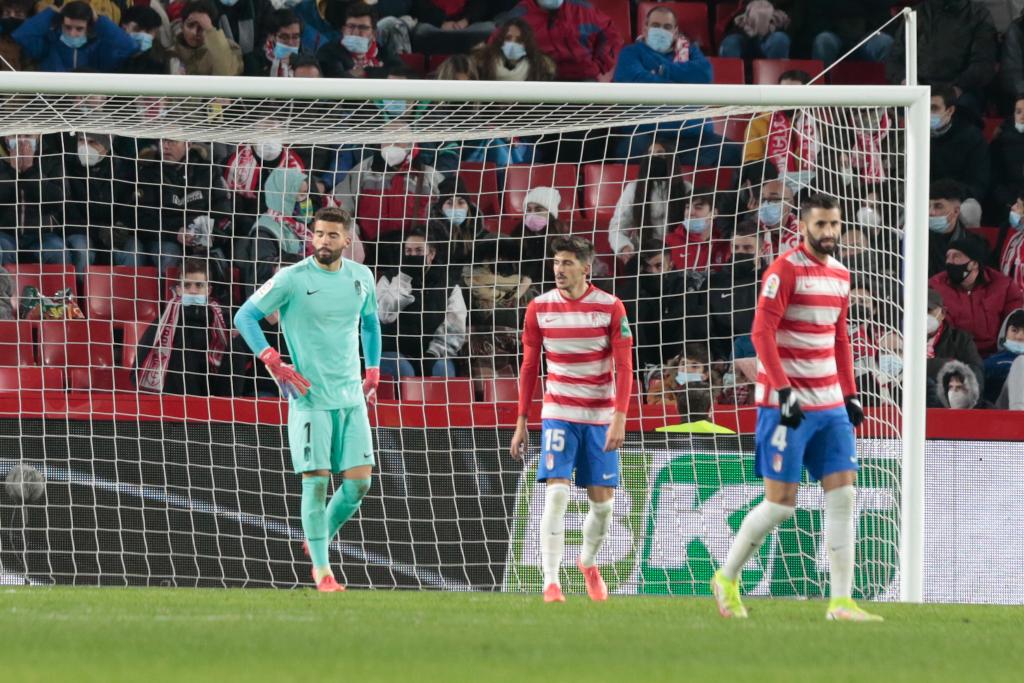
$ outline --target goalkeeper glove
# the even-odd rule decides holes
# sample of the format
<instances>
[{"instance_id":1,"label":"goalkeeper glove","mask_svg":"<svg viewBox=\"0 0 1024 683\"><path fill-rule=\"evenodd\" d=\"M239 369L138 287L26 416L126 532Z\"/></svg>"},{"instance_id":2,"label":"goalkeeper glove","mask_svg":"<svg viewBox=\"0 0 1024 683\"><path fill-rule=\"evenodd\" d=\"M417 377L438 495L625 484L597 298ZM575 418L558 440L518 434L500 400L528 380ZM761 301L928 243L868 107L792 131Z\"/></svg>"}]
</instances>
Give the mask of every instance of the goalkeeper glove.
<instances>
[{"instance_id":1,"label":"goalkeeper glove","mask_svg":"<svg viewBox=\"0 0 1024 683\"><path fill-rule=\"evenodd\" d=\"M797 428L805 417L799 404L791 388L787 387L778 390L780 410L780 424L790 428Z\"/></svg>"},{"instance_id":2,"label":"goalkeeper glove","mask_svg":"<svg viewBox=\"0 0 1024 683\"><path fill-rule=\"evenodd\" d=\"M278 351L272 347L268 347L257 356L266 366L268 371L278 384L281 394L288 399L305 395L312 384L295 370L293 366L283 363Z\"/></svg>"},{"instance_id":3,"label":"goalkeeper glove","mask_svg":"<svg viewBox=\"0 0 1024 683\"><path fill-rule=\"evenodd\" d=\"M363 384L363 391L366 398L367 404L373 406L376 402L376 393L380 378L380 371L379 367L371 367L366 369L365 378Z\"/></svg>"},{"instance_id":4,"label":"goalkeeper glove","mask_svg":"<svg viewBox=\"0 0 1024 683\"><path fill-rule=\"evenodd\" d=\"M852 395L845 397L845 405L850 422L855 428L860 426L864 419L864 413L862 405L856 395Z\"/></svg>"}]
</instances>

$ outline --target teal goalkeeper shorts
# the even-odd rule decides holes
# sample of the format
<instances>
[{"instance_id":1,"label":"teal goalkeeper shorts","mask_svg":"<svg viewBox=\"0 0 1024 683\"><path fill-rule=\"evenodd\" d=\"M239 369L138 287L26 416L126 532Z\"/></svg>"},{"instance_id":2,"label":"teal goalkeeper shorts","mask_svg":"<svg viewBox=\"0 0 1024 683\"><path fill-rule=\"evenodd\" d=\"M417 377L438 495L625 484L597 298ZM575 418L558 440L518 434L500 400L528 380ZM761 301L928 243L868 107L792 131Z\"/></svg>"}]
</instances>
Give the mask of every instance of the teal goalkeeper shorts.
<instances>
[{"instance_id":1,"label":"teal goalkeeper shorts","mask_svg":"<svg viewBox=\"0 0 1024 683\"><path fill-rule=\"evenodd\" d=\"M371 432L366 405L362 403L353 407L340 409L306 411L290 408L288 420L288 437L294 472L300 473L318 470L326 470L337 473L359 466L375 464Z\"/></svg>"}]
</instances>

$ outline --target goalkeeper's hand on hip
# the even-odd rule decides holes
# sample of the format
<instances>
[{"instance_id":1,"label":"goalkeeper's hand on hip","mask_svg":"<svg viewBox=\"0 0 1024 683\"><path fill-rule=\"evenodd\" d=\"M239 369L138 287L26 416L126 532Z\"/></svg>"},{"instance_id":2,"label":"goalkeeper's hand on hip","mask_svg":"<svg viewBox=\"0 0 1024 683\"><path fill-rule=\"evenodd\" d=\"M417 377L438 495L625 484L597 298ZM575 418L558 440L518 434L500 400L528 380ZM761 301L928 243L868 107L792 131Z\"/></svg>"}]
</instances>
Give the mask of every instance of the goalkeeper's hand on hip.
<instances>
[{"instance_id":1,"label":"goalkeeper's hand on hip","mask_svg":"<svg viewBox=\"0 0 1024 683\"><path fill-rule=\"evenodd\" d=\"M805 418L804 414L791 388L787 387L778 390L780 411L780 424L790 428L797 428Z\"/></svg>"},{"instance_id":2,"label":"goalkeeper's hand on hip","mask_svg":"<svg viewBox=\"0 0 1024 683\"><path fill-rule=\"evenodd\" d=\"M277 350L272 347L268 347L257 356L266 366L268 371L277 383L282 396L289 398L296 398L305 395L311 386L309 381L296 371L294 367L283 362Z\"/></svg>"}]
</instances>

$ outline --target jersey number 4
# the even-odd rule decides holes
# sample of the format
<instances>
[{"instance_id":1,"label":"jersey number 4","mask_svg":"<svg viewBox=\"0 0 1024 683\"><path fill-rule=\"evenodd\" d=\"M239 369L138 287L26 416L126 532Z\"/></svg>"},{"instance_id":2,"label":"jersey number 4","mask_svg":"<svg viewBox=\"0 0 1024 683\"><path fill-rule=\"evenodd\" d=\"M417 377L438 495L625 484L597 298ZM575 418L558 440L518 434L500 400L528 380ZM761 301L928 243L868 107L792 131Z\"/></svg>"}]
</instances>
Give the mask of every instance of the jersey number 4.
<instances>
[{"instance_id":1,"label":"jersey number 4","mask_svg":"<svg viewBox=\"0 0 1024 683\"><path fill-rule=\"evenodd\" d=\"M565 445L565 430L561 429L547 429L544 434L544 452L560 452L564 451Z\"/></svg>"},{"instance_id":2,"label":"jersey number 4","mask_svg":"<svg viewBox=\"0 0 1024 683\"><path fill-rule=\"evenodd\" d=\"M787 427L783 425L779 425L775 429L770 440L770 445L779 450L783 452L786 448L787 442Z\"/></svg>"}]
</instances>

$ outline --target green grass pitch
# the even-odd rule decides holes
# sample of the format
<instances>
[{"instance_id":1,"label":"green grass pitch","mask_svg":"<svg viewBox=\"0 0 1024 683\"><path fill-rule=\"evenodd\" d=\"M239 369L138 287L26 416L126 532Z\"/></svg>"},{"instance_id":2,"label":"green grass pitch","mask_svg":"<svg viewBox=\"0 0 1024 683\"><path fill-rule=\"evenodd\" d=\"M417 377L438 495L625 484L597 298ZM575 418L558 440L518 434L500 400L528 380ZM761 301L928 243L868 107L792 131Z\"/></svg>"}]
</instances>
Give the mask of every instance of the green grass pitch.
<instances>
[{"instance_id":1,"label":"green grass pitch","mask_svg":"<svg viewBox=\"0 0 1024 683\"><path fill-rule=\"evenodd\" d=\"M358 591L323 596L311 590L209 590L89 588L0 588L0 681L316 681L353 683L379 681L602 681L647 683L657 681L951 681L1020 680L1024 654L1019 646L1024 610L1012 607L931 605L872 605L887 621L882 624L826 623L821 601L748 601L751 617L746 623L719 618L709 599L612 597L606 604L593 604L583 596L573 595L565 605L545 605L538 596L467 593Z\"/></svg>"}]
</instances>

